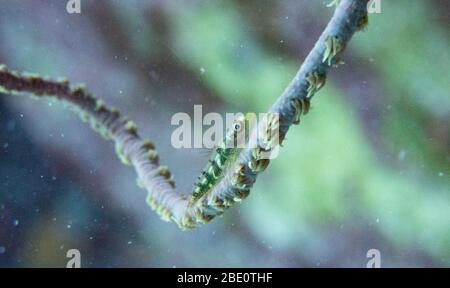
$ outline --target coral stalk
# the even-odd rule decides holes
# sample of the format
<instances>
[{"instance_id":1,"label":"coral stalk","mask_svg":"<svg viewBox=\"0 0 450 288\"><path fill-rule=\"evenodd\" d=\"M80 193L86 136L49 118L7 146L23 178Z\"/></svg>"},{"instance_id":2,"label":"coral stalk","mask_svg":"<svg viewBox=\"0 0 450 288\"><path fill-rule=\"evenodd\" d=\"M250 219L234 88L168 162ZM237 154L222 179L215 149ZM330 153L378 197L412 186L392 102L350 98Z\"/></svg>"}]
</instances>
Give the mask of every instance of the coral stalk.
<instances>
[{"instance_id":1,"label":"coral stalk","mask_svg":"<svg viewBox=\"0 0 450 288\"><path fill-rule=\"evenodd\" d=\"M154 146L151 142L140 137L135 124L120 114L118 110L107 106L80 86L71 86L67 80L58 81L46 79L34 75L20 74L9 70L4 66L0 66L0 86L6 93L29 93L38 97L48 96L63 101L79 114L82 120L89 122L92 128L106 138L114 141L118 155L122 162L134 166L138 176L138 184L148 192L147 203L165 220L175 222L181 229L192 228L198 224L208 222L216 216L221 214L229 207L247 197L258 174L268 166L269 160L259 158L262 148L246 148L239 155L236 161L225 170L223 178L209 191L200 198L190 203L190 195L182 194L176 191L169 169L159 164L159 158ZM289 85L268 111L279 115L279 119L270 122L271 128L279 128L280 144L291 125L299 123L299 117L308 111L311 98L325 83L326 76L330 69L340 63L339 57L355 32L363 28L367 22L367 4L369 0L342 0L336 9L333 17Z\"/></svg>"}]
</instances>

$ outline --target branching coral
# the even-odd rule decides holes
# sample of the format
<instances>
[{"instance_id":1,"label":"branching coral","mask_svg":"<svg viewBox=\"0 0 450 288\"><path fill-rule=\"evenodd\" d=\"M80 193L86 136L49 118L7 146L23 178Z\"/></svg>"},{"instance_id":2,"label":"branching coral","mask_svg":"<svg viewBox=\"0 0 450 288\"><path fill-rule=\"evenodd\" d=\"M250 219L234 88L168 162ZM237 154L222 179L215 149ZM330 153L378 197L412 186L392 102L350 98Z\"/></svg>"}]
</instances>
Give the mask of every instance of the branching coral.
<instances>
[{"instance_id":1,"label":"branching coral","mask_svg":"<svg viewBox=\"0 0 450 288\"><path fill-rule=\"evenodd\" d=\"M25 92L38 97L50 96L60 100L80 115L83 121L89 122L92 128L102 136L115 142L117 154L123 163L134 167L138 176L138 185L148 191L147 202L164 220L176 222L181 229L192 228L198 224L208 222L218 215L222 215L225 209L247 197L258 174L268 166L270 160L259 157L264 148L260 147L243 149L235 160L223 173L223 177L206 193L193 201L190 195L177 193L169 168L159 165L159 157L152 142L141 138L134 123L121 115L117 109L109 107L86 91L82 86L71 86L67 80L56 81L29 74L20 74L9 70L4 66L0 66L0 86L4 92L16 94ZM339 56L355 32L363 28L367 22L367 0L344 0L332 2L339 3L333 17L292 81L268 111L279 115L279 119L270 122L271 128L279 128L280 144L291 125L300 123L300 115L306 114L309 109L311 97L325 84L326 76L331 67L339 63Z\"/></svg>"}]
</instances>

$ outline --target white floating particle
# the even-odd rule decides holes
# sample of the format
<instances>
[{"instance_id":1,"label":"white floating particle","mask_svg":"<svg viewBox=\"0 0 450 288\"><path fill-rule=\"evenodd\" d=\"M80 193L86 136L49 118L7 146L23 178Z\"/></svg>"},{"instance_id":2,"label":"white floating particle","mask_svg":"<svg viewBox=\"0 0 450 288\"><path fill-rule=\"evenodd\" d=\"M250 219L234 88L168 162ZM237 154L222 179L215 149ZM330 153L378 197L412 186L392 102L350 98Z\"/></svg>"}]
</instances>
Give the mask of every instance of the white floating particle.
<instances>
[{"instance_id":1,"label":"white floating particle","mask_svg":"<svg viewBox=\"0 0 450 288\"><path fill-rule=\"evenodd\" d=\"M203 67L200 68L200 73L203 74L206 72L205 68Z\"/></svg>"},{"instance_id":2,"label":"white floating particle","mask_svg":"<svg viewBox=\"0 0 450 288\"><path fill-rule=\"evenodd\" d=\"M444 175L444 173L443 172L439 172L438 175L439 177L443 177Z\"/></svg>"},{"instance_id":3,"label":"white floating particle","mask_svg":"<svg viewBox=\"0 0 450 288\"><path fill-rule=\"evenodd\" d=\"M21 222L17 219L16 218L13 222L14 227L15 226L18 226L20 223Z\"/></svg>"},{"instance_id":4,"label":"white floating particle","mask_svg":"<svg viewBox=\"0 0 450 288\"><path fill-rule=\"evenodd\" d=\"M6 248L4 246L0 246L0 254L4 254L6 252Z\"/></svg>"},{"instance_id":5,"label":"white floating particle","mask_svg":"<svg viewBox=\"0 0 450 288\"><path fill-rule=\"evenodd\" d=\"M401 149L398 155L398 157L399 161L403 161L405 159L406 155L406 151L403 149Z\"/></svg>"}]
</instances>

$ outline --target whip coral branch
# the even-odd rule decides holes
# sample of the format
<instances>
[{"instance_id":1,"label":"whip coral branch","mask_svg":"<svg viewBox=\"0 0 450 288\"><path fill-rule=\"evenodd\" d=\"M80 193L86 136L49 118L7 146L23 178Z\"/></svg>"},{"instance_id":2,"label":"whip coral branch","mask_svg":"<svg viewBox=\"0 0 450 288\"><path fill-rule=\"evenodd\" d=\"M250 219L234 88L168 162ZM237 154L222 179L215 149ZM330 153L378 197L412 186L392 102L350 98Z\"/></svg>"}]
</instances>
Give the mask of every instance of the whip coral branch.
<instances>
[{"instance_id":1,"label":"whip coral branch","mask_svg":"<svg viewBox=\"0 0 450 288\"><path fill-rule=\"evenodd\" d=\"M246 148L239 155L236 161L225 170L223 178L206 194L192 203L189 201L191 196L177 192L168 167L159 165L159 158L153 143L138 136L136 124L121 115L117 109L109 107L86 91L82 86L71 86L67 80L56 81L42 78L36 75L20 74L9 70L4 66L0 66L0 88L6 93L29 93L37 97L47 96L55 98L65 103L80 116L83 121L89 122L92 128L105 138L113 140L116 146L116 152L123 163L134 166L138 176L138 185L148 191L147 202L164 220L175 222L181 229L192 228L198 224L208 222L233 204L247 197L258 174L268 166L270 160L259 158L263 148ZM268 112L278 113L279 119L270 122L271 128L279 128L280 143L284 138L290 126L299 123L299 117L308 111L311 98L325 83L326 76L331 67L336 66L340 63L339 56L355 32L363 28L367 23L367 4L369 0L341 0L331 20L292 81Z\"/></svg>"}]
</instances>

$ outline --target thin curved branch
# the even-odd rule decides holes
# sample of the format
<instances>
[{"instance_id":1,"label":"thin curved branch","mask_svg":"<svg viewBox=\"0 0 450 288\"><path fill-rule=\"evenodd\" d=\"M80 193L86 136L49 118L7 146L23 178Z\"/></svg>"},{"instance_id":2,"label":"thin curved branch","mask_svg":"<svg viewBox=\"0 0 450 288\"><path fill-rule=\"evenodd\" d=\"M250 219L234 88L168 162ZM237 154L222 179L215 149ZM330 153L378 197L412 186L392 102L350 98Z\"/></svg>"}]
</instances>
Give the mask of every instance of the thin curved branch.
<instances>
[{"instance_id":1,"label":"thin curved branch","mask_svg":"<svg viewBox=\"0 0 450 288\"><path fill-rule=\"evenodd\" d=\"M95 98L80 86L71 86L67 80L57 81L42 78L36 75L18 74L0 66L0 88L9 93L26 92L38 97L47 96L53 97L66 103L79 114L82 120L90 123L92 128L106 138L115 141L117 154L122 162L134 166L138 176L138 185L148 191L147 202L164 220L175 222L181 229L192 228L198 224L208 222L216 216L223 214L224 210L247 196L258 174L268 166L269 160L257 158L262 148L247 148L242 151L236 161L224 172L224 176L212 190L189 206L189 195L177 193L168 167L159 165L159 158L154 146L149 140L144 140L138 135L136 125L125 117L121 116L117 109L106 106L102 101ZM279 120L271 124L278 127L281 142L292 124L297 124L299 115L306 110L313 95L324 85L327 74L330 68L340 63L339 56L355 32L363 28L367 23L367 4L369 0L341 0L331 20L292 81L268 112L279 113Z\"/></svg>"}]
</instances>

